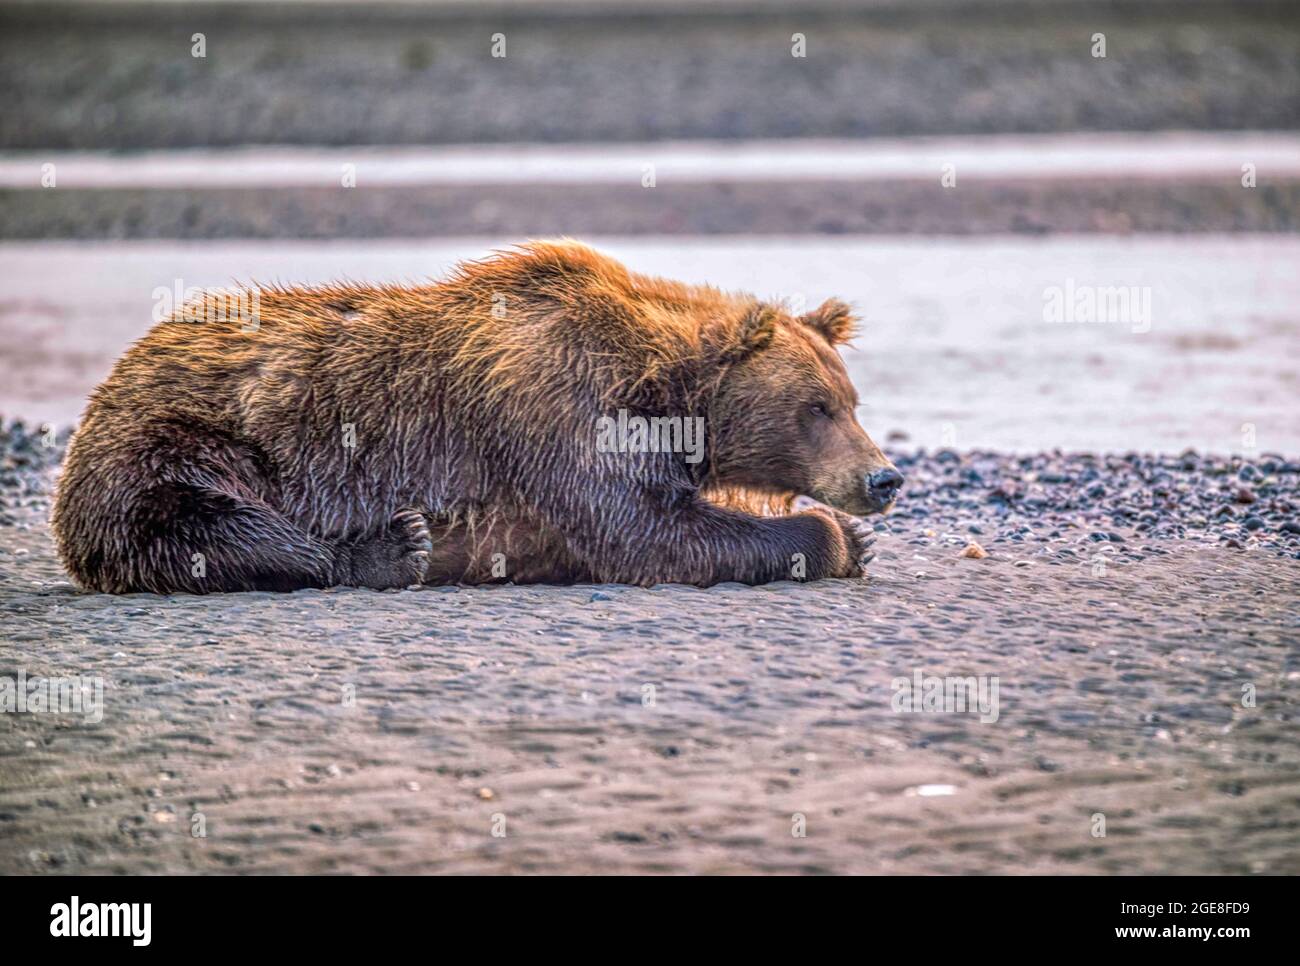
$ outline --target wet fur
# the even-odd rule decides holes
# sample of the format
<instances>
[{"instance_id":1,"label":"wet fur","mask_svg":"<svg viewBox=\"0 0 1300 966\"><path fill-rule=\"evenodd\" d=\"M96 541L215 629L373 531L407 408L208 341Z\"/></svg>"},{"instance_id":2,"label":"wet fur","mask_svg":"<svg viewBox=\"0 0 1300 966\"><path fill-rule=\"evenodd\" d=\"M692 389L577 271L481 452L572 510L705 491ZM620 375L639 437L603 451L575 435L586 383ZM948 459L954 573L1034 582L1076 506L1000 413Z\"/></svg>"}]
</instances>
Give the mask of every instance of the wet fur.
<instances>
[{"instance_id":1,"label":"wet fur","mask_svg":"<svg viewBox=\"0 0 1300 966\"><path fill-rule=\"evenodd\" d=\"M794 359L779 376L796 382L827 362L853 325L846 308L833 302L799 319L749 297L637 275L583 245L536 243L460 267L446 282L425 287L334 287L260 290L258 330L244 333L236 322L190 322L183 312L159 324L127 351L92 397L64 464L52 520L61 558L78 584L102 592L203 592L355 585L379 588L456 581L759 582L790 577L792 555L803 555L809 578L858 574L862 532L830 510L767 518L733 507L793 442L754 428L723 453L724 427L743 418L719 408L727 381L764 353ZM673 454L608 454L595 451L595 420L622 407L641 414L706 415L706 459L694 466ZM766 382L734 398L751 408L773 389ZM787 501L781 491L760 489L757 500ZM356 448L343 446L346 423L355 425ZM747 461L740 484L727 481Z\"/></svg>"}]
</instances>

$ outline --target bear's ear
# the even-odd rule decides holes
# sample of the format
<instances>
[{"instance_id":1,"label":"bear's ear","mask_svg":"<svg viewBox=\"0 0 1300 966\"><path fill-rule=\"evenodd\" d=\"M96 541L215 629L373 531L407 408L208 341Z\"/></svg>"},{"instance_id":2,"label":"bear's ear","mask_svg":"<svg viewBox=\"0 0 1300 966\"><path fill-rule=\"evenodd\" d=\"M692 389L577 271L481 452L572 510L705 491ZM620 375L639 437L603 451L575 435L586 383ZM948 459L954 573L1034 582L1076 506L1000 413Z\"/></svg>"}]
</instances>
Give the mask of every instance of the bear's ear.
<instances>
[{"instance_id":1,"label":"bear's ear","mask_svg":"<svg viewBox=\"0 0 1300 966\"><path fill-rule=\"evenodd\" d=\"M800 321L821 333L833 347L847 342L854 336L858 322L849 305L839 299L829 299L817 308L799 317Z\"/></svg>"},{"instance_id":2,"label":"bear's ear","mask_svg":"<svg viewBox=\"0 0 1300 966\"><path fill-rule=\"evenodd\" d=\"M727 364L734 363L770 345L775 335L780 315L776 309L769 305L755 304L744 312L731 332L721 353L721 361Z\"/></svg>"}]
</instances>

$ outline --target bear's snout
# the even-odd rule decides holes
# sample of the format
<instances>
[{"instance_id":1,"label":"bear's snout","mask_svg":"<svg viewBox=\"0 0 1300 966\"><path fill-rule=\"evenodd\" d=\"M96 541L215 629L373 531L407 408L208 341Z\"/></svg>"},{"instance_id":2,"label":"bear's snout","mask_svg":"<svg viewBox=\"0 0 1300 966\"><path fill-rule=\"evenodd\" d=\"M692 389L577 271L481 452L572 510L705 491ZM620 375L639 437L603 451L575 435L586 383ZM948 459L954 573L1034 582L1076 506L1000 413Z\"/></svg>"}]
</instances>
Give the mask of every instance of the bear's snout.
<instances>
[{"instance_id":1,"label":"bear's snout","mask_svg":"<svg viewBox=\"0 0 1300 966\"><path fill-rule=\"evenodd\" d=\"M852 515L861 516L885 512L891 507L904 482L904 477L893 465L887 463L886 467L857 473L841 478L843 482L840 486L823 489L818 487L810 493L814 498Z\"/></svg>"},{"instance_id":2,"label":"bear's snout","mask_svg":"<svg viewBox=\"0 0 1300 966\"><path fill-rule=\"evenodd\" d=\"M868 501L872 506L871 512L880 512L889 507L895 499L904 482L904 477L895 467L891 466L871 473L865 478Z\"/></svg>"}]
</instances>

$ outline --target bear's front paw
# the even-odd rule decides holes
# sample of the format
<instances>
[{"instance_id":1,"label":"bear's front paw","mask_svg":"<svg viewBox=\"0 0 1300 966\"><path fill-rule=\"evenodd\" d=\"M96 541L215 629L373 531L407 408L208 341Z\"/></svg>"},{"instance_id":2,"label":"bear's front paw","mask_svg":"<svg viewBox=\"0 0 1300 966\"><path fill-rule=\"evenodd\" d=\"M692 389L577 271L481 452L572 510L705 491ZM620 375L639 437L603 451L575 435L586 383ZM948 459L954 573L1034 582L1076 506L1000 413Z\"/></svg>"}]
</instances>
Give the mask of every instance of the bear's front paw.
<instances>
[{"instance_id":1,"label":"bear's front paw","mask_svg":"<svg viewBox=\"0 0 1300 966\"><path fill-rule=\"evenodd\" d=\"M830 519L839 538L828 573L823 576L834 577L863 577L867 566L875 557L873 548L876 536L873 524L805 496L799 496L794 500L793 507L794 512L815 512Z\"/></svg>"},{"instance_id":2,"label":"bear's front paw","mask_svg":"<svg viewBox=\"0 0 1300 966\"><path fill-rule=\"evenodd\" d=\"M860 577L865 575L867 565L875 558L873 547L876 539L876 533L872 524L860 518L836 510L846 543L851 571L845 576Z\"/></svg>"}]
</instances>

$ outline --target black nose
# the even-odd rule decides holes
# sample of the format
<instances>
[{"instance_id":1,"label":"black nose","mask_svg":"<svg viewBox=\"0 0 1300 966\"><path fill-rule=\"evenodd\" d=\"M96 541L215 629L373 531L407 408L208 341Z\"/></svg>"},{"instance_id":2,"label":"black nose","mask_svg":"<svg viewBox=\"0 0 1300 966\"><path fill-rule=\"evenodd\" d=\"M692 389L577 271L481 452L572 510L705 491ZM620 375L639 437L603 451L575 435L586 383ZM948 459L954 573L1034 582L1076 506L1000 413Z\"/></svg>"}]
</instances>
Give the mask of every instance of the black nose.
<instances>
[{"instance_id":1,"label":"black nose","mask_svg":"<svg viewBox=\"0 0 1300 966\"><path fill-rule=\"evenodd\" d=\"M883 505L892 501L903 484L904 479L897 469L892 467L871 473L867 478L867 484L873 498L877 500Z\"/></svg>"}]
</instances>

